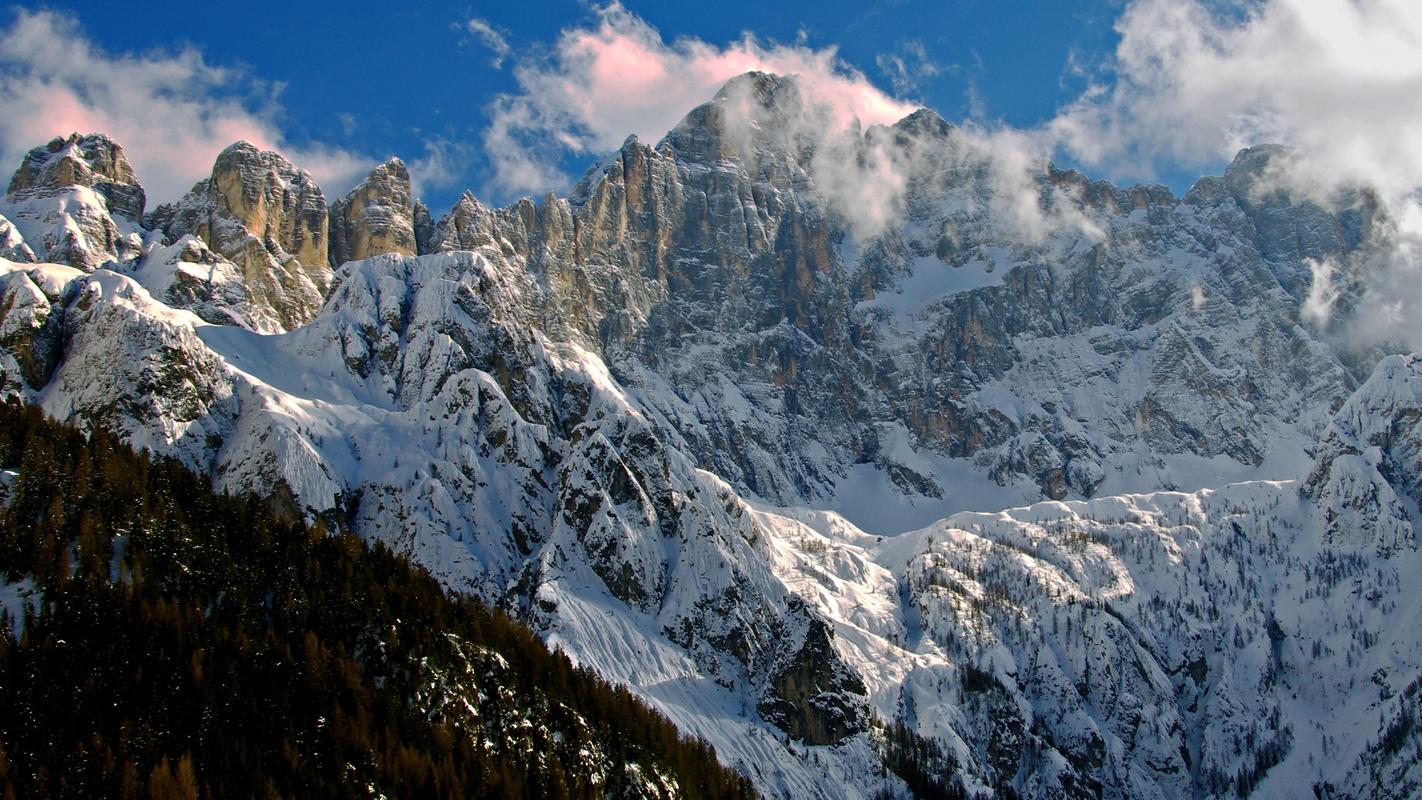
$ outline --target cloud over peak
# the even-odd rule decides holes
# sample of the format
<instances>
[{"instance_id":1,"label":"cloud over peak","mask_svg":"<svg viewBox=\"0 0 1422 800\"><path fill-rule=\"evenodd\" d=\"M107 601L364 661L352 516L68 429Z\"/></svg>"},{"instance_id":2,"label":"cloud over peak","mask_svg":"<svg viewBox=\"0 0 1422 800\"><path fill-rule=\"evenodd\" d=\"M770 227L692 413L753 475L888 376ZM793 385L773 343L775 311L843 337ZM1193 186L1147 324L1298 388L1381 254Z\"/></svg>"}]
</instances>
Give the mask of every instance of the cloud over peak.
<instances>
[{"instance_id":1,"label":"cloud over peak","mask_svg":"<svg viewBox=\"0 0 1422 800\"><path fill-rule=\"evenodd\" d=\"M218 151L243 138L261 147L280 151L328 185L349 187L370 161L334 147L291 147L276 122L280 112L276 88L257 82L255 90L243 90L254 83L242 71L209 64L199 52L189 47L172 53L110 54L95 46L82 32L76 19L55 12L18 10L13 25L0 30L0 121L0 164L17 165L27 149L68 133L104 132L121 144L152 199L173 200L209 173Z\"/></svg>"},{"instance_id":2,"label":"cloud over peak","mask_svg":"<svg viewBox=\"0 0 1422 800\"><path fill-rule=\"evenodd\" d=\"M615 149L630 134L655 142L691 109L708 100L731 78L755 70L797 76L808 99L831 110L836 121L858 120L864 125L892 123L915 109L878 89L860 72L841 61L835 48L814 49L806 46L764 43L749 34L722 47L692 37L666 42L657 30L616 2L597 10L593 23L564 30L548 54L520 62L515 71L520 91L500 96L493 105L484 147L494 173L494 189L507 192L536 192L566 185L567 179L555 167L563 151L591 155Z\"/></svg>"}]
</instances>

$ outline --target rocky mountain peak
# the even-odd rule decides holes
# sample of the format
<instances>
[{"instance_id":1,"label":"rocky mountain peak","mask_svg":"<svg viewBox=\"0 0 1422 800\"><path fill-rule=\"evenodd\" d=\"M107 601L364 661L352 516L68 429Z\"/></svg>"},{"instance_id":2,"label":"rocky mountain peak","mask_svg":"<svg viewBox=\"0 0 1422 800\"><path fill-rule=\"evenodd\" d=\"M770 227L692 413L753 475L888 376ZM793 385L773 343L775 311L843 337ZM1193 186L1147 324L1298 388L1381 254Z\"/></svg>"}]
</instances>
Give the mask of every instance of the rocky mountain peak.
<instances>
[{"instance_id":1,"label":"rocky mountain peak","mask_svg":"<svg viewBox=\"0 0 1422 800\"><path fill-rule=\"evenodd\" d=\"M275 152L262 150L249 142L238 141L218 154L210 177L198 183L176 204L159 206L146 221L150 228L160 229L170 243L189 235L202 240L212 252L235 265L246 304L257 318L269 320L260 327L270 330L289 330L307 322L319 308L333 277L328 262L329 211L323 192L312 176Z\"/></svg>"},{"instance_id":2,"label":"rocky mountain peak","mask_svg":"<svg viewBox=\"0 0 1422 800\"><path fill-rule=\"evenodd\" d=\"M728 80L711 100L693 110L663 138L662 146L669 146L682 160L710 164L733 160L752 165L755 172L763 171L769 161L778 161L787 157L797 161L809 155L798 141L799 135L814 128L805 123L810 112L796 76L782 76L759 72L749 72Z\"/></svg>"},{"instance_id":3,"label":"rocky mountain peak","mask_svg":"<svg viewBox=\"0 0 1422 800\"><path fill-rule=\"evenodd\" d=\"M955 127L932 109L921 108L904 117L893 125L893 129L917 138L947 139Z\"/></svg>"},{"instance_id":4,"label":"rocky mountain peak","mask_svg":"<svg viewBox=\"0 0 1422 800\"><path fill-rule=\"evenodd\" d=\"M327 256L327 204L321 189L309 173L296 167L279 153L261 150L249 142L240 141L228 147L217 157L210 181L209 194L239 221L245 229L265 241L270 240L305 266L325 265Z\"/></svg>"},{"instance_id":5,"label":"rocky mountain peak","mask_svg":"<svg viewBox=\"0 0 1422 800\"><path fill-rule=\"evenodd\" d=\"M1238 152L1225 170L1222 183L1228 193L1244 210L1254 213L1273 207L1291 205L1294 201L1289 188L1289 174L1298 155L1286 146L1275 144L1262 144L1244 148Z\"/></svg>"},{"instance_id":6,"label":"rocky mountain peak","mask_svg":"<svg viewBox=\"0 0 1422 800\"><path fill-rule=\"evenodd\" d=\"M4 214L11 227L5 234L5 251L23 260L28 255L90 271L106 263L126 261L138 255L142 242L140 224L147 198L120 146L104 134L76 135L58 137L29 151L12 177L4 201Z\"/></svg>"},{"instance_id":7,"label":"rocky mountain peak","mask_svg":"<svg viewBox=\"0 0 1422 800\"><path fill-rule=\"evenodd\" d=\"M719 89L712 102L721 102L732 99L746 98L754 100L760 107L768 109L783 108L794 108L803 105L798 75L780 75L757 70L753 70L731 78Z\"/></svg>"},{"instance_id":8,"label":"rocky mountain peak","mask_svg":"<svg viewBox=\"0 0 1422 800\"><path fill-rule=\"evenodd\" d=\"M1323 259L1358 247L1366 240L1375 209L1366 192L1351 190L1336 192L1325 198L1303 187L1309 182L1308 170L1297 152L1284 145L1262 144L1242 149L1234 158L1217 184L1204 190L1220 199L1221 189L1251 217L1258 230L1260 247L1269 257Z\"/></svg>"},{"instance_id":9,"label":"rocky mountain peak","mask_svg":"<svg viewBox=\"0 0 1422 800\"><path fill-rule=\"evenodd\" d=\"M456 250L473 250L493 244L494 240L490 210L469 191L464 191L449 212L438 222L434 235L434 250L445 252Z\"/></svg>"},{"instance_id":10,"label":"rocky mountain peak","mask_svg":"<svg viewBox=\"0 0 1422 800\"><path fill-rule=\"evenodd\" d=\"M76 186L92 188L106 199L110 213L123 215L135 221L142 218L147 197L121 147L106 135L97 133L84 136L75 133L67 137L56 137L46 144L29 151L10 181L6 194L13 197L48 195Z\"/></svg>"},{"instance_id":11,"label":"rocky mountain peak","mask_svg":"<svg viewBox=\"0 0 1422 800\"><path fill-rule=\"evenodd\" d=\"M366 179L341 200L333 203L330 212L331 244L329 262L334 267L351 260L358 260L381 254L415 255L419 250L415 227L415 207L408 168L400 158L391 158L370 172Z\"/></svg>"}]
</instances>

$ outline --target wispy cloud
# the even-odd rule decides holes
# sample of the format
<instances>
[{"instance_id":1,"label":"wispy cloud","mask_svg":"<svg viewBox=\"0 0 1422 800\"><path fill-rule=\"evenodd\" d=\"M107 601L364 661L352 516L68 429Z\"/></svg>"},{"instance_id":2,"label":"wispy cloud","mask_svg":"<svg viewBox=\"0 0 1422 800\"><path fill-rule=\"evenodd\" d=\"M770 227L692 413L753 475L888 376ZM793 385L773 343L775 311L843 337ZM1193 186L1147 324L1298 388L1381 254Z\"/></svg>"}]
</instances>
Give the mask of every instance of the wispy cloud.
<instances>
[{"instance_id":1,"label":"wispy cloud","mask_svg":"<svg viewBox=\"0 0 1422 800\"><path fill-rule=\"evenodd\" d=\"M410 162L409 167L414 192L417 196L422 192L455 187L465 175L475 154L475 148L468 143L441 137L433 137L423 141L424 153Z\"/></svg>"},{"instance_id":2,"label":"wispy cloud","mask_svg":"<svg viewBox=\"0 0 1422 800\"><path fill-rule=\"evenodd\" d=\"M107 53L90 42L74 18L54 12L19 10L13 24L0 32L0 137L0 163L17 165L25 151L60 134L106 132L123 146L152 199L173 200L210 172L216 153L239 138L281 152L314 174L325 187L339 189L349 187L370 164L370 160L342 149L322 146L294 147L287 142L276 121L281 111L276 87L255 82L240 70L208 64L200 52L190 48L168 53L140 55Z\"/></svg>"},{"instance_id":3,"label":"wispy cloud","mask_svg":"<svg viewBox=\"0 0 1422 800\"><path fill-rule=\"evenodd\" d=\"M489 50L491 55L491 65L497 69L502 68L504 62L511 53L511 48L504 33L486 20L478 17L470 17L459 26L469 39L477 42Z\"/></svg>"},{"instance_id":4,"label":"wispy cloud","mask_svg":"<svg viewBox=\"0 0 1422 800\"><path fill-rule=\"evenodd\" d=\"M1115 25L1121 37L1112 68L1058 115L1049 128L1059 145L1089 165L1148 175L1160 166L1210 166L1254 142L1286 142L1305 152L1312 165L1340 180L1361 178L1384 189L1408 191L1422 183L1422 47L1422 6L1410 0L1270 0L1225 6L1193 0L1135 0Z\"/></svg>"},{"instance_id":5,"label":"wispy cloud","mask_svg":"<svg viewBox=\"0 0 1422 800\"><path fill-rule=\"evenodd\" d=\"M891 87L896 95L902 97L910 96L922 91L926 83L944 72L944 67L930 57L923 42L917 38L902 43L896 50L890 53L882 53L876 56L876 63L881 72L890 80Z\"/></svg>"}]
</instances>

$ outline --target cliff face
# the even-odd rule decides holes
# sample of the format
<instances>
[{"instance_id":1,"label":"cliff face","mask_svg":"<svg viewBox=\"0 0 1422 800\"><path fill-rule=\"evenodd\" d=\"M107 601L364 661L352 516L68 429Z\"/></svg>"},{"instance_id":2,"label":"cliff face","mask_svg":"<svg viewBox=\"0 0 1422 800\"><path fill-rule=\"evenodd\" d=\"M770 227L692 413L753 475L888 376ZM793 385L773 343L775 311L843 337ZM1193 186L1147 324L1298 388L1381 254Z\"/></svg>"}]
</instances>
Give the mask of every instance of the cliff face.
<instances>
[{"instance_id":1,"label":"cliff face","mask_svg":"<svg viewBox=\"0 0 1422 800\"><path fill-rule=\"evenodd\" d=\"M30 150L11 179L3 203L6 250L24 260L28 257L69 264L85 271L136 257L142 248L141 224L146 196L120 146L103 134L71 135Z\"/></svg>"},{"instance_id":2,"label":"cliff face","mask_svg":"<svg viewBox=\"0 0 1422 800\"><path fill-rule=\"evenodd\" d=\"M328 260L333 268L350 261L364 259L381 254L416 255L419 250L415 227L416 208L411 191L410 177L404 162L397 158L392 158L372 171L365 180L343 199L332 204L330 211L331 246Z\"/></svg>"},{"instance_id":3,"label":"cliff face","mask_svg":"<svg viewBox=\"0 0 1422 800\"><path fill-rule=\"evenodd\" d=\"M1317 458L1303 485L1303 492L1322 508L1327 539L1341 545L1373 548L1383 556L1416 548L1414 520L1422 499L1422 363L1414 355L1387 357L1333 417L1320 442Z\"/></svg>"},{"instance_id":4,"label":"cliff face","mask_svg":"<svg viewBox=\"0 0 1422 800\"><path fill-rule=\"evenodd\" d=\"M804 132L812 112L793 80L751 74L692 112L654 148L633 139L577 185L571 196L489 210L467 195L437 226L435 250L476 250L494 263L534 273L549 291L539 327L598 351L628 383L650 389L666 381L678 392L659 412L712 468L739 488L779 502L834 502L864 476L928 510L962 507L934 462L954 458L1020 501L1195 484L1202 468L1244 476L1268 461L1302 463L1301 449L1280 443L1314 435L1358 380L1358 371L1295 322L1311 276L1305 260L1341 256L1367 247L1373 212L1364 199L1333 212L1264 186L1270 160L1285 155L1275 147L1243 151L1224 178L1206 178L1182 199L1157 186L1122 188L1047 168L1010 187L990 155L929 111L863 133L858 146L905 168L906 184L884 225L865 235L852 210L826 193L820 154ZM1013 220L1024 203L1036 217Z\"/></svg>"},{"instance_id":5,"label":"cliff face","mask_svg":"<svg viewBox=\"0 0 1422 800\"><path fill-rule=\"evenodd\" d=\"M237 267L248 302L260 317L263 329L290 330L310 320L320 306L333 276L327 262L329 221L326 199L312 177L275 153L262 151L244 141L223 150L216 160L211 177L199 183L176 205L158 207L147 222L172 242L189 235L202 240L211 251Z\"/></svg>"}]
</instances>

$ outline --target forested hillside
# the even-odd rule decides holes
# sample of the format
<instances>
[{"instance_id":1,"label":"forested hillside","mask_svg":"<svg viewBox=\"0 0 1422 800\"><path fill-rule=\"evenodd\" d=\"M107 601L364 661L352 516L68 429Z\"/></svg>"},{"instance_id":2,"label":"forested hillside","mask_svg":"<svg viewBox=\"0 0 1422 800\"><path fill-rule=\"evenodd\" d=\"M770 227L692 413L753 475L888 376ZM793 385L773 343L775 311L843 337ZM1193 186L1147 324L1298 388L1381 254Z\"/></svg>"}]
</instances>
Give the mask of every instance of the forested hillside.
<instances>
[{"instance_id":1,"label":"forested hillside","mask_svg":"<svg viewBox=\"0 0 1422 800\"><path fill-rule=\"evenodd\" d=\"M101 429L90 435L46 419L33 406L0 405L0 460L7 499L0 511L0 576L10 612L0 622L0 795L11 797L741 797L753 794L744 778L720 766L708 745L686 737L628 693L547 649L531 631L473 599L449 595L430 575L382 546L370 547L352 535L280 520L261 500L221 495L174 460L136 453Z\"/></svg>"}]
</instances>

